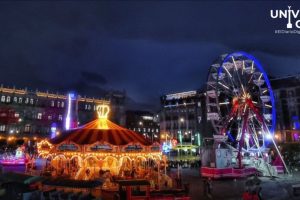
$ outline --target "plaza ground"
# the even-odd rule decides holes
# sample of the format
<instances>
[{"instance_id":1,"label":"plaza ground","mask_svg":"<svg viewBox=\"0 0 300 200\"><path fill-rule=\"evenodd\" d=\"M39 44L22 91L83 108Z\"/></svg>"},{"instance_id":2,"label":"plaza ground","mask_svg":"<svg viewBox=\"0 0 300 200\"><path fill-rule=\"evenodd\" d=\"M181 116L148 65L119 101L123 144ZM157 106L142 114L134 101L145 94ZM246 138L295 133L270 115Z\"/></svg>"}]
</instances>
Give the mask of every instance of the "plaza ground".
<instances>
[{"instance_id":1,"label":"plaza ground","mask_svg":"<svg viewBox=\"0 0 300 200\"><path fill-rule=\"evenodd\" d=\"M268 177L259 177L262 182L261 184L262 190L262 200L300 200L300 196L293 196L292 185L296 184L300 184L300 173L298 172L291 175L279 175L277 178L271 179ZM242 194L245 189L246 178L240 178L242 179L231 180L233 179L217 180L213 180L213 188L212 195L213 199L218 200L238 200L242 199ZM189 183L190 187L190 195L193 200L197 200L201 199L205 200L210 198L204 196L202 179L199 175L199 169L182 169L182 175L183 183ZM173 168L172 171L176 171Z\"/></svg>"},{"instance_id":2,"label":"plaza ground","mask_svg":"<svg viewBox=\"0 0 300 200\"><path fill-rule=\"evenodd\" d=\"M296 184L300 184L300 172L294 172L293 175L280 175L276 178L272 179L268 177L259 177L262 182L261 184L262 190L262 200L300 200L300 196L293 196L292 185ZM237 180L229 179L217 180L213 180L212 185L212 199L217 200L241 200L243 191L245 190L245 186L246 178L236 179ZM182 180L182 184L188 183L190 187L190 191L189 194L192 200L209 200L209 197L204 196L203 187L203 183L201 178L199 174L199 168L183 168L181 172ZM24 167L19 166L17 167L4 167L2 172L11 171L20 172L24 172ZM178 173L176 168L172 168L170 173L174 174Z\"/></svg>"}]
</instances>

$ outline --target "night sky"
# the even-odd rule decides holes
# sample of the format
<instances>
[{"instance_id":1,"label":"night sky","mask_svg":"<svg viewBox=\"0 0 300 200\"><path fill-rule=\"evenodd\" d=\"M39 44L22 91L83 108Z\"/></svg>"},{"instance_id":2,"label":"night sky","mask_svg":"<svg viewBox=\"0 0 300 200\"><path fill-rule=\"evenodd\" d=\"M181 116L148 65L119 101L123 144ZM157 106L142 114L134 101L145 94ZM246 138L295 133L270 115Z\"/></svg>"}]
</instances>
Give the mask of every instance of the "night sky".
<instances>
[{"instance_id":1,"label":"night sky","mask_svg":"<svg viewBox=\"0 0 300 200\"><path fill-rule=\"evenodd\" d=\"M82 95L100 97L108 90L126 90L128 97L146 109L159 107L159 98L162 94L201 88L206 79L209 67L220 54L242 50L254 55L261 63L269 75L276 76L291 74L300 72L300 34L275 34L274 29L285 29L287 19L271 19L270 14L270 9L286 9L289 4L296 10L300 8L300 2L228 2L213 2L209 1L197 2L174 2L170 1L158 2L139 1L135 2L98 2L94 1L90 2L45 2L18 2L0 2L0 83L10 87L35 89L64 92L70 90L76 91Z\"/></svg>"}]
</instances>

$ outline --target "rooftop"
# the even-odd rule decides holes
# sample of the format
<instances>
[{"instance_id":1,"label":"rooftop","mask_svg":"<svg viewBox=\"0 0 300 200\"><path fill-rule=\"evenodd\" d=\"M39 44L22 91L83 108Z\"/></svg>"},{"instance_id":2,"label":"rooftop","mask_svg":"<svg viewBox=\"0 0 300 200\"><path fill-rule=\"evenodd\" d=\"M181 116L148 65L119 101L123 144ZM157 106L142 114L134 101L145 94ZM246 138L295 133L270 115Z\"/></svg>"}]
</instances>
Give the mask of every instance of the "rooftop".
<instances>
[{"instance_id":1,"label":"rooftop","mask_svg":"<svg viewBox=\"0 0 300 200\"><path fill-rule=\"evenodd\" d=\"M295 74L297 75L291 75L275 78L274 78L270 80L272 88L272 89L276 89L289 87L293 87L300 86L300 74Z\"/></svg>"}]
</instances>

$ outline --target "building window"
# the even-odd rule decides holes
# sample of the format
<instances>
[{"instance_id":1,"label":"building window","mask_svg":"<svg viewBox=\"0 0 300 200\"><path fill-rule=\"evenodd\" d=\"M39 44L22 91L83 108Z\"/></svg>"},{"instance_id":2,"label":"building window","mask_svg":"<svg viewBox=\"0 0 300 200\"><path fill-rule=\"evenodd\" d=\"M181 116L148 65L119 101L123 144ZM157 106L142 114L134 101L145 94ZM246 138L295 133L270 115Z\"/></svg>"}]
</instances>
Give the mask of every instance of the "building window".
<instances>
[{"instance_id":1,"label":"building window","mask_svg":"<svg viewBox=\"0 0 300 200\"><path fill-rule=\"evenodd\" d=\"M61 102L61 107L64 108L64 102Z\"/></svg>"},{"instance_id":2,"label":"building window","mask_svg":"<svg viewBox=\"0 0 300 200\"><path fill-rule=\"evenodd\" d=\"M86 103L85 105L85 110L89 109L88 108L88 105Z\"/></svg>"},{"instance_id":3,"label":"building window","mask_svg":"<svg viewBox=\"0 0 300 200\"><path fill-rule=\"evenodd\" d=\"M37 115L37 119L42 119L42 113L38 113Z\"/></svg>"},{"instance_id":4,"label":"building window","mask_svg":"<svg viewBox=\"0 0 300 200\"><path fill-rule=\"evenodd\" d=\"M60 105L60 101L57 102L57 106L59 109Z\"/></svg>"},{"instance_id":5,"label":"building window","mask_svg":"<svg viewBox=\"0 0 300 200\"><path fill-rule=\"evenodd\" d=\"M26 98L25 100L25 104L28 104L29 102L29 98Z\"/></svg>"},{"instance_id":6,"label":"building window","mask_svg":"<svg viewBox=\"0 0 300 200\"><path fill-rule=\"evenodd\" d=\"M59 115L58 118L59 121L62 121L62 115Z\"/></svg>"},{"instance_id":7,"label":"building window","mask_svg":"<svg viewBox=\"0 0 300 200\"><path fill-rule=\"evenodd\" d=\"M5 96L2 96L1 98L1 102L5 102Z\"/></svg>"},{"instance_id":8,"label":"building window","mask_svg":"<svg viewBox=\"0 0 300 200\"><path fill-rule=\"evenodd\" d=\"M5 125L0 125L0 131L3 132L5 131Z\"/></svg>"},{"instance_id":9,"label":"building window","mask_svg":"<svg viewBox=\"0 0 300 200\"><path fill-rule=\"evenodd\" d=\"M51 107L54 107L54 103L55 104L53 100L51 102Z\"/></svg>"},{"instance_id":10,"label":"building window","mask_svg":"<svg viewBox=\"0 0 300 200\"><path fill-rule=\"evenodd\" d=\"M11 97L9 96L7 96L6 101L8 104L11 100Z\"/></svg>"},{"instance_id":11,"label":"building window","mask_svg":"<svg viewBox=\"0 0 300 200\"><path fill-rule=\"evenodd\" d=\"M14 103L16 103L18 102L18 98L16 97L14 97L14 101L13 99Z\"/></svg>"},{"instance_id":12,"label":"building window","mask_svg":"<svg viewBox=\"0 0 300 200\"><path fill-rule=\"evenodd\" d=\"M22 103L22 98L20 96L19 101L18 103Z\"/></svg>"},{"instance_id":13,"label":"building window","mask_svg":"<svg viewBox=\"0 0 300 200\"><path fill-rule=\"evenodd\" d=\"M30 132L30 124L26 124L25 127L24 132Z\"/></svg>"},{"instance_id":14,"label":"building window","mask_svg":"<svg viewBox=\"0 0 300 200\"><path fill-rule=\"evenodd\" d=\"M30 104L33 105L34 104L34 100L32 99L30 99Z\"/></svg>"}]
</instances>

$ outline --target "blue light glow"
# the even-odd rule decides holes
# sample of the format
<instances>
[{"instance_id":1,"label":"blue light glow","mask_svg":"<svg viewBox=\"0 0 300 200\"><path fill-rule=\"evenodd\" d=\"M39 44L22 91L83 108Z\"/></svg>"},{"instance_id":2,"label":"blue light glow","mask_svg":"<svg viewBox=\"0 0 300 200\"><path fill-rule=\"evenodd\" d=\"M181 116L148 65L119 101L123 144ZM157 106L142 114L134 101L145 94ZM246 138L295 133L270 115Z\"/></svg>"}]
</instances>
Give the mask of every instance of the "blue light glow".
<instances>
[{"instance_id":1,"label":"blue light glow","mask_svg":"<svg viewBox=\"0 0 300 200\"><path fill-rule=\"evenodd\" d=\"M56 123L52 123L51 128L51 139L55 137L56 135L57 126Z\"/></svg>"},{"instance_id":2,"label":"blue light glow","mask_svg":"<svg viewBox=\"0 0 300 200\"><path fill-rule=\"evenodd\" d=\"M234 142L235 141L233 137L229 131L228 130L227 134L231 142Z\"/></svg>"},{"instance_id":3,"label":"blue light glow","mask_svg":"<svg viewBox=\"0 0 300 200\"><path fill-rule=\"evenodd\" d=\"M167 153L171 151L170 150L172 149L172 143L171 142L167 143L169 142L163 142L162 148L163 152Z\"/></svg>"},{"instance_id":4,"label":"blue light glow","mask_svg":"<svg viewBox=\"0 0 300 200\"><path fill-rule=\"evenodd\" d=\"M293 128L296 130L300 130L300 126L299 117L297 116L293 116L292 118L294 126Z\"/></svg>"}]
</instances>

